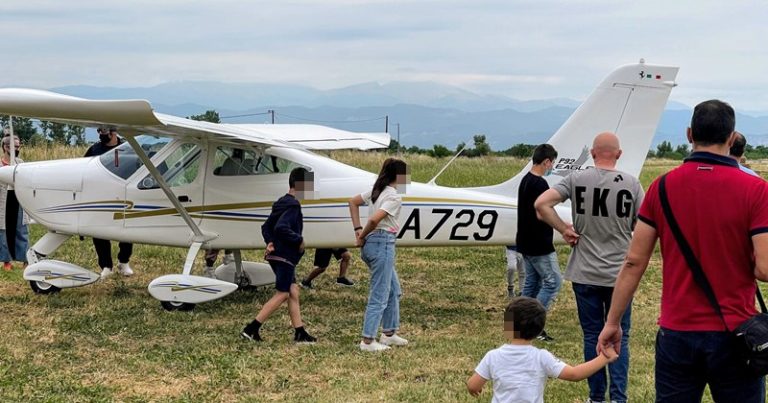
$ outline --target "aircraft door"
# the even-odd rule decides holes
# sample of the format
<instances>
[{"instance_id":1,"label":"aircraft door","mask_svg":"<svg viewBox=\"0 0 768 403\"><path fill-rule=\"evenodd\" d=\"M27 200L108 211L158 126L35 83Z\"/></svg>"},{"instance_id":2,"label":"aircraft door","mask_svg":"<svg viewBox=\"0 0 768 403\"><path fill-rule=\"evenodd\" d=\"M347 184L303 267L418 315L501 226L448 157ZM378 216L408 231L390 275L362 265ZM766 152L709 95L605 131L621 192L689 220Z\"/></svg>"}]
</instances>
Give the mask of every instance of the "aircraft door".
<instances>
[{"instance_id":1,"label":"aircraft door","mask_svg":"<svg viewBox=\"0 0 768 403\"><path fill-rule=\"evenodd\" d=\"M162 150L162 156L157 160L153 161L174 195L188 211L195 222L199 224L202 218L203 206L203 192L205 160L205 151L199 144L177 141ZM177 212L174 206L149 172L144 168L126 186L126 199L134 203L126 211L124 218L125 227L169 227L188 226Z\"/></svg>"},{"instance_id":2,"label":"aircraft door","mask_svg":"<svg viewBox=\"0 0 768 403\"><path fill-rule=\"evenodd\" d=\"M265 153L248 146L211 145L209 153L209 161L204 193L207 210L202 225L206 231L220 234L219 238L211 242L213 245L220 244L242 248L262 247L263 243L260 231L260 227L269 213L273 202L288 190L288 177L291 170L300 165L289 160Z\"/></svg>"}]
</instances>

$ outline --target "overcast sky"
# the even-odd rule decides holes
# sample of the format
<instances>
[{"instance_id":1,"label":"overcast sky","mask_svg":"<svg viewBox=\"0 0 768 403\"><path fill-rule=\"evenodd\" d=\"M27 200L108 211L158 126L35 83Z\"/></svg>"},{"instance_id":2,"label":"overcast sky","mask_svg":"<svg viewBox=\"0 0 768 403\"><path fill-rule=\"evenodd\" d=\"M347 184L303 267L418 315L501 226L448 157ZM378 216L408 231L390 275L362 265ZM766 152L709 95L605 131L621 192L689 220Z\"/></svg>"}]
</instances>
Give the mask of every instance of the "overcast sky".
<instances>
[{"instance_id":1,"label":"overcast sky","mask_svg":"<svg viewBox=\"0 0 768 403\"><path fill-rule=\"evenodd\" d=\"M739 110L768 110L768 4L765 0L709 1L536 0L532 1L434 0L405 1L365 0L281 0L265 1L123 0L1 0L0 5L0 85L45 88L75 84L106 86L150 86L168 81L200 80L305 84L324 89L371 81L433 81L455 85L480 93L495 93L526 100L554 97L585 98L600 79L617 66L644 58L649 63L681 66L672 99L691 105L714 96L728 101Z\"/></svg>"}]
</instances>

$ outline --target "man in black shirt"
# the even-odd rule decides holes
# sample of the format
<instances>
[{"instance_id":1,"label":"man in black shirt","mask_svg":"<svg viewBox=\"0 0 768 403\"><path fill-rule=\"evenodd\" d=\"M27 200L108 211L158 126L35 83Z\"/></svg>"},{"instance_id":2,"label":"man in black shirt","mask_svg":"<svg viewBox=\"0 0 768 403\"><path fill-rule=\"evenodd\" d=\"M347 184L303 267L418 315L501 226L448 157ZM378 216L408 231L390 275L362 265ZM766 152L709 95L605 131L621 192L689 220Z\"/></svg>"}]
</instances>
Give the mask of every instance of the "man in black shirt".
<instances>
[{"instance_id":1,"label":"man in black shirt","mask_svg":"<svg viewBox=\"0 0 768 403\"><path fill-rule=\"evenodd\" d=\"M550 144L541 144L534 149L532 160L533 164L532 168L521 180L518 191L517 230L516 241L517 251L523 255L525 270L525 282L522 292L522 296L535 298L541 302L547 310L561 288L562 278L553 243L553 228L537 218L534 204L539 195L550 189L544 177L551 173L554 162L557 157L557 151ZM546 333L542 333L542 339L551 339Z\"/></svg>"},{"instance_id":2,"label":"man in black shirt","mask_svg":"<svg viewBox=\"0 0 768 403\"><path fill-rule=\"evenodd\" d=\"M124 142L119 136L115 127L101 127L96 130L99 134L99 142L95 143L86 152L85 157L98 156L103 154L113 149ZM111 244L109 240L93 238L93 242L98 258L99 267L102 269L101 276L102 280L113 274L113 262L111 252ZM129 260L132 254L132 249L133 245L130 243L119 242L118 265L118 269L119 273L125 276L129 276L133 275L133 271L129 265Z\"/></svg>"}]
</instances>

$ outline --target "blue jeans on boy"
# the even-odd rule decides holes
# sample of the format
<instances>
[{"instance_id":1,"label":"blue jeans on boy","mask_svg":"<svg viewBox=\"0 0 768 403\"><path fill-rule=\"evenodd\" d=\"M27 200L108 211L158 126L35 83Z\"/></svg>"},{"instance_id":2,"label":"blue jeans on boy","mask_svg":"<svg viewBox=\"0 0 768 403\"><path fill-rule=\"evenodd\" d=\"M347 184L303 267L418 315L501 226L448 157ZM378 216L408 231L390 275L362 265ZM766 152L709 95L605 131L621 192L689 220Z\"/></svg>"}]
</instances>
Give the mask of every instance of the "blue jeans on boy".
<instances>
[{"instance_id":1,"label":"blue jeans on boy","mask_svg":"<svg viewBox=\"0 0 768 403\"><path fill-rule=\"evenodd\" d=\"M380 325L385 333L392 332L398 330L400 323L399 302L401 291L399 280L395 267L395 248L396 234L381 230L375 230L367 236L361 251L361 258L368 265L370 272L370 281L368 301L364 317L362 337L375 339Z\"/></svg>"},{"instance_id":2,"label":"blue jeans on boy","mask_svg":"<svg viewBox=\"0 0 768 403\"><path fill-rule=\"evenodd\" d=\"M575 296L580 324L584 335L584 361L590 361L597 356L596 348L599 335L604 326L607 314L610 309L613 287L609 287L572 283ZM628 371L630 355L628 342L631 324L631 302L621 319L622 337L618 360L608 365L608 374L610 378L610 402L623 403L627 401L626 391L628 380ZM605 369L601 369L593 375L588 378L589 396L592 401L598 402L605 401L605 396L608 380Z\"/></svg>"},{"instance_id":3,"label":"blue jeans on boy","mask_svg":"<svg viewBox=\"0 0 768 403\"><path fill-rule=\"evenodd\" d=\"M525 270L525 283L521 295L538 299L547 310L557 295L562 285L562 279L556 253L553 252L549 254L537 256L523 255Z\"/></svg>"},{"instance_id":4,"label":"blue jeans on boy","mask_svg":"<svg viewBox=\"0 0 768 403\"><path fill-rule=\"evenodd\" d=\"M673 402L677 403L700 402L706 384L708 383L714 402L765 403L765 377L758 377L749 374L745 364L739 358L739 353L730 332L721 331L677 331L661 328L657 331L655 379L656 385L656 402Z\"/></svg>"}]
</instances>

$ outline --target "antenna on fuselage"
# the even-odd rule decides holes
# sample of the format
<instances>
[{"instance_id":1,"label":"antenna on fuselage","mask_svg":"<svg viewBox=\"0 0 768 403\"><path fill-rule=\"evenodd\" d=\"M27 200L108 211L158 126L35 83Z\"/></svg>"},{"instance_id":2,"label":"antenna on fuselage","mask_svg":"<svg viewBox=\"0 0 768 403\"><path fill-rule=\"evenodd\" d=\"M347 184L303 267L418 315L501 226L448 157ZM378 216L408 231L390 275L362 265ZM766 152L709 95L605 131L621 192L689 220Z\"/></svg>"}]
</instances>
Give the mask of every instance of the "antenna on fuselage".
<instances>
[{"instance_id":1,"label":"antenna on fuselage","mask_svg":"<svg viewBox=\"0 0 768 403\"><path fill-rule=\"evenodd\" d=\"M465 149L467 145L467 143L465 143L463 147L458 151L454 157L449 160L441 170L429 181L426 183L429 185L435 186L436 185L435 181L448 167Z\"/></svg>"}]
</instances>

